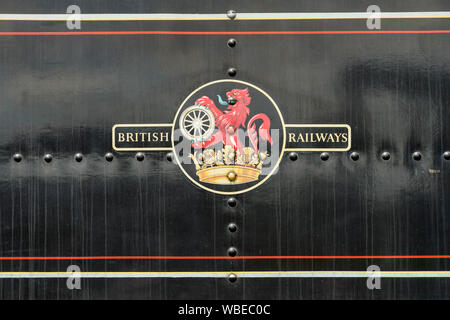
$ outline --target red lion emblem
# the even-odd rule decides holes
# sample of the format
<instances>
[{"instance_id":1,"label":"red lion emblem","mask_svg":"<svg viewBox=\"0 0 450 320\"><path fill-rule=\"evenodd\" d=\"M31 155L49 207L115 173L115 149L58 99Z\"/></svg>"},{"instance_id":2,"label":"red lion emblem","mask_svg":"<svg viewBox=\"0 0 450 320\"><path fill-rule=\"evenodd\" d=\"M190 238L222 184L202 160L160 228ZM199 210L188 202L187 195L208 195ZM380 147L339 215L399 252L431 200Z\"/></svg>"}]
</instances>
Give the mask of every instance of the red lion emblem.
<instances>
[{"instance_id":1,"label":"red lion emblem","mask_svg":"<svg viewBox=\"0 0 450 320\"><path fill-rule=\"evenodd\" d=\"M218 131L207 140L193 143L192 147L196 149L205 148L221 142L225 145L232 145L237 149L242 150L244 146L239 140L237 132L240 127L246 128L253 148L258 152L258 136L272 145L272 140L269 132L270 128L270 119L266 114L262 113L257 114L248 121L247 127L245 123L250 111L248 105L252 102L247 89L234 89L226 93L227 99L233 98L237 102L233 105L229 104L227 110L222 111L217 108L213 100L206 96L201 97L194 102L197 104L206 107L213 113L215 120L215 125ZM255 120L263 120L260 126L257 134Z\"/></svg>"}]
</instances>

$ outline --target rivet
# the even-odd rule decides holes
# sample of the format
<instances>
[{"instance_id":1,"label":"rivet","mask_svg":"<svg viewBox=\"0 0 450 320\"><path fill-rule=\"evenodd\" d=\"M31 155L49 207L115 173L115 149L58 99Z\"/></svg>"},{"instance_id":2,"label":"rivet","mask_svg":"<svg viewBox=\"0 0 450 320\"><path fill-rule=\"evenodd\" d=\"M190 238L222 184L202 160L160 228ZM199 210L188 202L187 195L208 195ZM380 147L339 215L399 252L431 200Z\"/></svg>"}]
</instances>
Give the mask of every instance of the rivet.
<instances>
[{"instance_id":1,"label":"rivet","mask_svg":"<svg viewBox=\"0 0 450 320\"><path fill-rule=\"evenodd\" d=\"M236 76L237 72L237 71L236 69L231 67L232 68L229 68L227 72L230 77L232 77Z\"/></svg>"},{"instance_id":2,"label":"rivet","mask_svg":"<svg viewBox=\"0 0 450 320\"><path fill-rule=\"evenodd\" d=\"M387 160L386 161L390 159L391 156L389 152L383 152L381 156L383 160Z\"/></svg>"},{"instance_id":3,"label":"rivet","mask_svg":"<svg viewBox=\"0 0 450 320\"><path fill-rule=\"evenodd\" d=\"M235 172L234 171L230 171L227 175L227 177L229 180L230 181L235 181L237 176Z\"/></svg>"},{"instance_id":4,"label":"rivet","mask_svg":"<svg viewBox=\"0 0 450 320\"><path fill-rule=\"evenodd\" d=\"M228 10L227 13L227 17L232 20L236 18L236 11L234 10Z\"/></svg>"},{"instance_id":5,"label":"rivet","mask_svg":"<svg viewBox=\"0 0 450 320\"><path fill-rule=\"evenodd\" d=\"M354 161L360 160L359 159L360 156L358 152L353 152L350 154L350 158Z\"/></svg>"},{"instance_id":6,"label":"rivet","mask_svg":"<svg viewBox=\"0 0 450 320\"><path fill-rule=\"evenodd\" d=\"M237 249L233 247L230 247L228 250L228 255L231 257L235 257L237 254Z\"/></svg>"},{"instance_id":7,"label":"rivet","mask_svg":"<svg viewBox=\"0 0 450 320\"><path fill-rule=\"evenodd\" d=\"M237 275L233 273L230 273L228 276L228 278L229 282L233 283L236 282L237 278Z\"/></svg>"},{"instance_id":8,"label":"rivet","mask_svg":"<svg viewBox=\"0 0 450 320\"><path fill-rule=\"evenodd\" d=\"M13 157L14 161L19 162L21 162L23 158L21 154L17 153L13 155Z\"/></svg>"},{"instance_id":9,"label":"rivet","mask_svg":"<svg viewBox=\"0 0 450 320\"><path fill-rule=\"evenodd\" d=\"M237 231L237 225L233 223L230 223L228 226L229 231L234 233L235 232Z\"/></svg>"},{"instance_id":10,"label":"rivet","mask_svg":"<svg viewBox=\"0 0 450 320\"><path fill-rule=\"evenodd\" d=\"M83 159L83 155L80 153L75 154L75 157L74 157L77 162L81 162Z\"/></svg>"},{"instance_id":11,"label":"rivet","mask_svg":"<svg viewBox=\"0 0 450 320\"><path fill-rule=\"evenodd\" d=\"M106 153L105 156L106 161L111 162L114 158L113 154L111 153Z\"/></svg>"},{"instance_id":12,"label":"rivet","mask_svg":"<svg viewBox=\"0 0 450 320\"><path fill-rule=\"evenodd\" d=\"M233 105L236 104L237 100L233 98L229 98L227 101L229 105Z\"/></svg>"},{"instance_id":13,"label":"rivet","mask_svg":"<svg viewBox=\"0 0 450 320\"><path fill-rule=\"evenodd\" d=\"M289 157L291 161L296 161L298 158L298 154L295 152L291 152L290 154L289 152Z\"/></svg>"},{"instance_id":14,"label":"rivet","mask_svg":"<svg viewBox=\"0 0 450 320\"><path fill-rule=\"evenodd\" d=\"M325 152L322 152L320 156L321 160L326 161L329 159L329 153Z\"/></svg>"},{"instance_id":15,"label":"rivet","mask_svg":"<svg viewBox=\"0 0 450 320\"><path fill-rule=\"evenodd\" d=\"M232 38L228 40L227 45L231 48L235 47L237 42L235 39Z\"/></svg>"},{"instance_id":16,"label":"rivet","mask_svg":"<svg viewBox=\"0 0 450 320\"><path fill-rule=\"evenodd\" d=\"M138 152L136 155L136 159L139 161L143 161L145 157L145 156L142 152Z\"/></svg>"},{"instance_id":17,"label":"rivet","mask_svg":"<svg viewBox=\"0 0 450 320\"><path fill-rule=\"evenodd\" d=\"M417 161L421 160L422 156L420 152L414 152L412 156L412 158L416 161Z\"/></svg>"},{"instance_id":18,"label":"rivet","mask_svg":"<svg viewBox=\"0 0 450 320\"><path fill-rule=\"evenodd\" d=\"M170 162L172 162L174 157L172 153L168 153L166 156L166 159Z\"/></svg>"},{"instance_id":19,"label":"rivet","mask_svg":"<svg viewBox=\"0 0 450 320\"><path fill-rule=\"evenodd\" d=\"M228 206L232 207L236 207L237 203L237 202L236 198L231 197L231 199L230 197L227 201Z\"/></svg>"},{"instance_id":20,"label":"rivet","mask_svg":"<svg viewBox=\"0 0 450 320\"><path fill-rule=\"evenodd\" d=\"M443 156L445 160L450 160L450 151L445 151L447 152L444 152Z\"/></svg>"},{"instance_id":21,"label":"rivet","mask_svg":"<svg viewBox=\"0 0 450 320\"><path fill-rule=\"evenodd\" d=\"M49 163L51 162L53 158L51 154L45 154L44 157L44 161L48 163Z\"/></svg>"}]
</instances>

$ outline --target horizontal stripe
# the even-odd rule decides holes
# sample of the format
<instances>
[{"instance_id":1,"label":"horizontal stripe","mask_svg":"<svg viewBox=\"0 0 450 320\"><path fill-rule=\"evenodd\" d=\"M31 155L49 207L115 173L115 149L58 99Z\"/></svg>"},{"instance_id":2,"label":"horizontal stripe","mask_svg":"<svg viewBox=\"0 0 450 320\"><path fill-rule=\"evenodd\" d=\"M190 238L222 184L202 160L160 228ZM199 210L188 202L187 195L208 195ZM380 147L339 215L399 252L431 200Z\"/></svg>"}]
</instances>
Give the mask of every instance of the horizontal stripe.
<instances>
[{"instance_id":1,"label":"horizontal stripe","mask_svg":"<svg viewBox=\"0 0 450 320\"><path fill-rule=\"evenodd\" d=\"M74 32L70 31L66 32L0 32L0 36L71 36L94 35L347 35L370 34L374 35L381 34L446 34L450 33L450 30L393 30L353 31L348 31L95 31L83 32L85 31Z\"/></svg>"},{"instance_id":2,"label":"horizontal stripe","mask_svg":"<svg viewBox=\"0 0 450 320\"><path fill-rule=\"evenodd\" d=\"M76 18L82 21L155 21L188 20L192 21L201 20L230 20L225 13L207 14L185 13L144 13L92 14L88 14L82 13L77 16L70 14L0 14L0 20L9 21L13 20L22 21L64 21ZM235 20L310 20L317 19L321 20L340 19L367 19L373 17L375 14L364 12L313 12L309 13L299 12L256 13L243 13L237 12ZM450 18L450 11L435 11L433 12L382 12L375 16L384 19L445 19Z\"/></svg>"},{"instance_id":3,"label":"horizontal stripe","mask_svg":"<svg viewBox=\"0 0 450 320\"><path fill-rule=\"evenodd\" d=\"M343 256L308 256L238 256L234 257L226 256L89 256L43 257L0 257L0 261L29 260L234 260L255 260L262 259L260 260L281 259L302 259L306 260L335 259L450 259L450 255L372 255L374 256L367 255L349 256L351 255Z\"/></svg>"},{"instance_id":4,"label":"horizontal stripe","mask_svg":"<svg viewBox=\"0 0 450 320\"><path fill-rule=\"evenodd\" d=\"M239 278L366 278L370 277L391 278L450 278L450 271L384 271L378 272L356 271L260 271L256 272L249 271L245 272L153 272L82 272L78 273L56 272L0 272L0 279L25 278L67 278L71 277L76 278L172 278L225 278L232 274L236 275Z\"/></svg>"},{"instance_id":5,"label":"horizontal stripe","mask_svg":"<svg viewBox=\"0 0 450 320\"><path fill-rule=\"evenodd\" d=\"M292 12L290 13L237 13L236 19L245 20L299 20L320 19L324 20L331 19L368 19L374 17L384 19L426 18L450 18L450 12L446 11L437 11L435 12L382 12L378 13L358 12L339 12L317 13L296 13Z\"/></svg>"}]
</instances>

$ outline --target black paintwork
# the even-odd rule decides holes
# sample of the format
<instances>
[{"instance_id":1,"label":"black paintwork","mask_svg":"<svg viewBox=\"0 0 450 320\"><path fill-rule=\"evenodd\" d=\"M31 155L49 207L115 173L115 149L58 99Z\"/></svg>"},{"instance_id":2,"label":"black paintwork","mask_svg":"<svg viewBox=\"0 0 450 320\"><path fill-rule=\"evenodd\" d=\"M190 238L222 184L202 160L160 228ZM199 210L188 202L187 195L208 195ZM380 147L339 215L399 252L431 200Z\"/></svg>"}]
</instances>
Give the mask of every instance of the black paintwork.
<instances>
[{"instance_id":1,"label":"black paintwork","mask_svg":"<svg viewBox=\"0 0 450 320\"><path fill-rule=\"evenodd\" d=\"M450 119L449 35L393 35L233 36L238 43L233 49L226 46L230 36L0 36L0 256L121 256L126 255L175 256L227 256L229 247L235 247L239 255L410 255L449 254L449 161L442 156L450 147L448 123ZM237 206L229 207L228 197L211 194L194 186L164 152L146 152L144 161L136 161L136 152L114 152L111 147L111 127L117 123L170 123L183 99L196 88L208 82L227 77L229 67L237 68L236 79L247 81L265 89L277 102L287 123L348 123L352 128L352 150L343 153L331 152L327 161L321 161L320 152L300 153L296 162L286 152L278 173L256 190L236 196ZM364 279L238 279L234 284L225 279L82 280L82 290L67 290L66 280L0 280L0 298L149 298L153 299L232 298L309 299L332 298L450 298L449 279L382 279L382 290L368 291ZM65 271L70 264L78 264L83 271L364 270L373 263L385 270L449 270L447 259L359 259L355 260L284 260L116 261L1 261L0 271ZM365 11L368 5L357 1L307 1L269 2L241 1L220 2L164 1L89 1L78 1L84 12L224 12L231 8L241 12L276 11ZM362 21L280 21L224 22L83 22L82 30L364 30ZM62 13L72 1L5 1L0 2L1 13ZM448 11L448 1L390 1L377 1L384 11ZM383 30L450 29L448 20L395 20L383 22ZM0 22L0 31L67 31L63 22ZM417 162L411 156L418 150L423 155ZM356 162L349 157L354 150L360 154ZM84 154L81 163L74 160L75 153ZM104 159L107 152L115 154L112 162ZM235 222L238 231L230 233L229 224ZM53 157L50 163L43 161L46 153ZM384 161L381 154L386 151L392 156ZM15 153L24 157L17 163Z\"/></svg>"}]
</instances>

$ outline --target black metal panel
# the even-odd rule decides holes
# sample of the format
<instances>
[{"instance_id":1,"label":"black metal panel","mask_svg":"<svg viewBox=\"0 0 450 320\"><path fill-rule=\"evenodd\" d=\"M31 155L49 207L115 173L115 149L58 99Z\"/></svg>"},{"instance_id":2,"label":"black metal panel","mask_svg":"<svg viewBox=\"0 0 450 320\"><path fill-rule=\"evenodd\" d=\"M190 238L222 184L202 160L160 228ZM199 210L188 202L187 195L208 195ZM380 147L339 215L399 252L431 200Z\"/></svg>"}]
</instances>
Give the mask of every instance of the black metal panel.
<instances>
[{"instance_id":1,"label":"black metal panel","mask_svg":"<svg viewBox=\"0 0 450 320\"><path fill-rule=\"evenodd\" d=\"M228 48L226 35L158 35L0 36L0 257L179 256L227 256L230 245L238 249L238 256L340 256L449 255L449 162L443 158L443 152L450 149L449 109L450 97L449 34L299 35L232 35L237 41L236 48ZM255 190L236 196L237 207L227 206L228 197L207 192L190 183L176 164L167 160L167 152L146 152L144 161L136 161L135 152L115 152L112 148L111 128L118 123L171 123L182 101L195 89L213 80L228 78L227 68L236 67L236 79L250 82L267 91L279 106L287 123L346 123L352 127L352 149L347 152L330 152L330 158L323 162L319 152L300 152L298 161L291 161L285 152L277 173ZM382 290L368 291L364 279L239 279L234 284L225 279L82 279L82 290L68 290L64 279L0 280L0 298L96 298L205 299L228 298L301 299L336 298L450 298L448 278L427 279L382 279ZM227 271L350 270L363 271L373 263L388 271L448 271L448 259L325 259L75 260L0 260L0 272L65 271L70 264L78 264L83 271ZM227 3L179 1L78 1L84 12L185 12L222 13L231 8L241 12L364 11L370 3L322 1L255 2L237 1ZM226 31L285 30L364 30L365 21L319 21L83 22L82 31L129 30ZM0 13L64 13L69 1L15 1L1 1ZM418 20L383 20L383 30L427 30L450 29L448 19ZM447 3L443 1L414 1L406 2L378 1L385 11L445 11ZM0 31L66 31L64 22L0 22ZM228 223L235 222L239 230L232 234L228 229ZM421 161L411 158L414 151L421 151ZM15 152L24 155L19 163L12 159ZM355 150L360 156L357 162L348 157ZM380 155L387 150L392 157L387 162ZM104 160L107 152L115 154L112 162ZM78 151L84 156L80 163L73 158ZM47 164L42 157L52 153L53 160Z\"/></svg>"}]
</instances>

